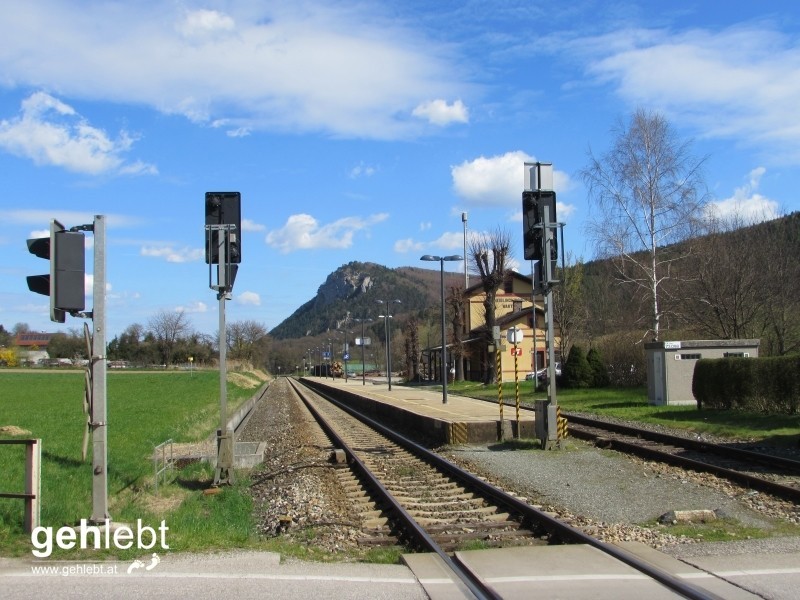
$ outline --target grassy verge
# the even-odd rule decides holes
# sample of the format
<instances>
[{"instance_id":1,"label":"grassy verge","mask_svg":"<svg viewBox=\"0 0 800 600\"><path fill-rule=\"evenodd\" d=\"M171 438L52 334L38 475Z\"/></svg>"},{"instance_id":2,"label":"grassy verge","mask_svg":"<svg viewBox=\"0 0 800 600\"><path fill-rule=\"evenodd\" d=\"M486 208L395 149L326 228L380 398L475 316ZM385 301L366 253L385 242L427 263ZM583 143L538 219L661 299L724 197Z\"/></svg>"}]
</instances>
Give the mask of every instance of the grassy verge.
<instances>
[{"instance_id":1,"label":"grassy verge","mask_svg":"<svg viewBox=\"0 0 800 600\"><path fill-rule=\"evenodd\" d=\"M583 412L663 425L669 427L739 439L750 439L776 445L797 447L800 442L800 415L783 415L717 410L700 410L691 406L649 406L645 389L602 388L598 389L558 390L557 398L564 411ZM487 386L473 382L457 382L448 386L450 392L495 401L499 400L497 386ZM533 382L520 382L520 401L530 403L534 400L547 398L545 393L533 391ZM515 385L506 383L502 387L504 401L515 401Z\"/></svg>"},{"instance_id":2,"label":"grassy verge","mask_svg":"<svg viewBox=\"0 0 800 600\"><path fill-rule=\"evenodd\" d=\"M212 547L227 547L245 545L251 538L249 498L241 490L246 481L215 496L204 496L201 491L214 475L209 466L192 466L180 472L172 484L160 487L158 496L152 490L152 447L170 438L177 442L203 441L216 430L219 418L219 372L196 371L191 372L123 373L109 372L107 387L108 405L108 476L109 512L115 522L135 524L139 518L146 525L157 528L163 520L169 529L167 544L174 550L194 550ZM4 437L42 438L42 500L41 525L57 529L91 516L92 490L91 458L81 462L81 447L85 418L82 407L84 379L82 371L51 373L25 372L0 372L0 427L13 427L16 435L0 434ZM22 500L0 498L0 553L7 555L25 555L31 550L31 538L22 532ZM1 492L22 492L24 464L22 446L0 446L0 469L3 473ZM257 380L239 380L235 384L228 382L228 407L230 413L256 391ZM54 552L53 557L79 559L78 551ZM124 560L138 553L132 550L119 552L114 555Z\"/></svg>"}]
</instances>

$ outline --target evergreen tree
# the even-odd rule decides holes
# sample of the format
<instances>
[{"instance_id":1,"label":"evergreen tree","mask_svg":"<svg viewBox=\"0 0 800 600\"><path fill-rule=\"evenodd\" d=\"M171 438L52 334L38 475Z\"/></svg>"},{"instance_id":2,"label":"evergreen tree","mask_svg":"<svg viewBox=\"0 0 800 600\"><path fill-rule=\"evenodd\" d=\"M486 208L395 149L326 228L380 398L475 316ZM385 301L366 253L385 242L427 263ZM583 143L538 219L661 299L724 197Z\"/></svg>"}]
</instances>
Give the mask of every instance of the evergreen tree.
<instances>
[{"instance_id":1,"label":"evergreen tree","mask_svg":"<svg viewBox=\"0 0 800 600\"><path fill-rule=\"evenodd\" d=\"M591 387L606 387L610 384L610 380L607 368L602 358L602 356L599 350L595 348L591 348L587 354L586 358L592 373L592 380Z\"/></svg>"},{"instance_id":2,"label":"evergreen tree","mask_svg":"<svg viewBox=\"0 0 800 600\"><path fill-rule=\"evenodd\" d=\"M573 345L563 369L563 380L565 387L574 388L583 388L590 387L592 383L592 370L580 345Z\"/></svg>"}]
</instances>

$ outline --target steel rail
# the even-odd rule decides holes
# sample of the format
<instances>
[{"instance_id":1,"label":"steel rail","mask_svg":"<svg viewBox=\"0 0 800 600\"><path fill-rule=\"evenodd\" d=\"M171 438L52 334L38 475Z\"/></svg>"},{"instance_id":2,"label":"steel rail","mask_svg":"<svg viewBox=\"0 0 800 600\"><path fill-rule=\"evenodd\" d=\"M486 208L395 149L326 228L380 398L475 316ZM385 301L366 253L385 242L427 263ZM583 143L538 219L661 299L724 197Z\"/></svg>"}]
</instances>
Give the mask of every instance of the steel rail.
<instances>
[{"instance_id":1,"label":"steel rail","mask_svg":"<svg viewBox=\"0 0 800 600\"><path fill-rule=\"evenodd\" d=\"M712 474L740 484L749 488L760 490L793 502L800 503L800 489L791 487L746 473L681 456L665 451L622 440L604 437L602 435L574 428L570 428L570 434L576 437L591 441L604 440L606 447L653 460L670 464L678 467Z\"/></svg>"},{"instance_id":2,"label":"steel rail","mask_svg":"<svg viewBox=\"0 0 800 600\"><path fill-rule=\"evenodd\" d=\"M720 596L688 583L673 575L640 559L633 554L619 547L603 542L572 526L559 520L505 492L452 463L446 459L354 409L328 393L330 388L318 385L313 381L303 379L301 383L364 423L375 429L409 451L437 467L447 474L469 486L477 489L497 502L510 508L524 518L541 526L554 538L563 542L589 545L628 565L686 598L693 600L723 600ZM334 390L342 395L360 396L357 393L341 390ZM448 566L453 563L448 559Z\"/></svg>"},{"instance_id":3,"label":"steel rail","mask_svg":"<svg viewBox=\"0 0 800 600\"><path fill-rule=\"evenodd\" d=\"M362 461L357 454L338 434L335 430L298 388L296 382L290 379L293 388L333 443L340 449L344 451L350 463L362 477L368 481L369 486L377 490L379 494L390 506L392 511L397 517L406 532L411 534L413 541L419 548L436 553L462 584L464 584L472 595L479 600L501 600L502 598L492 587L478 578L473 573L451 558L433 539L399 502ZM326 396L325 401L330 401L350 414L353 414L338 402ZM315 393L322 395L319 390L314 390Z\"/></svg>"},{"instance_id":4,"label":"steel rail","mask_svg":"<svg viewBox=\"0 0 800 600\"><path fill-rule=\"evenodd\" d=\"M608 422L568 413L561 413L571 423L600 428L661 443L679 446L701 452L709 452L723 456L763 464L770 467L780 467L800 474L800 461L791 459L738 448L733 448L725 445L686 438L669 434L641 429L632 426Z\"/></svg>"}]
</instances>

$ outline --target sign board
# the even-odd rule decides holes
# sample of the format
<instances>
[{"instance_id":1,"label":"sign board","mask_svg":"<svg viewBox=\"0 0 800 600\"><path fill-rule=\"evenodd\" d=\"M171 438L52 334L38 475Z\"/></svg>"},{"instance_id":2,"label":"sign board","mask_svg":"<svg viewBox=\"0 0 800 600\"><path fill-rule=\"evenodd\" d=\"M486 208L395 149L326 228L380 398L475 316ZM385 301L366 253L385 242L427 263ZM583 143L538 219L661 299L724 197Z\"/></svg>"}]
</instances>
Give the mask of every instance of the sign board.
<instances>
[{"instance_id":1,"label":"sign board","mask_svg":"<svg viewBox=\"0 0 800 600\"><path fill-rule=\"evenodd\" d=\"M498 326L493 326L492 331L492 336L494 340L499 340L501 336L500 333L500 327Z\"/></svg>"},{"instance_id":2,"label":"sign board","mask_svg":"<svg viewBox=\"0 0 800 600\"><path fill-rule=\"evenodd\" d=\"M323 359L330 359L331 357L331 353L328 351L324 351L322 354Z\"/></svg>"},{"instance_id":3,"label":"sign board","mask_svg":"<svg viewBox=\"0 0 800 600\"><path fill-rule=\"evenodd\" d=\"M516 344L522 342L523 338L523 333L522 329L516 327L512 327L507 330L507 340L509 343Z\"/></svg>"},{"instance_id":4,"label":"sign board","mask_svg":"<svg viewBox=\"0 0 800 600\"><path fill-rule=\"evenodd\" d=\"M681 342L679 341L665 341L664 344L664 349L667 350L674 350L681 349Z\"/></svg>"},{"instance_id":5,"label":"sign board","mask_svg":"<svg viewBox=\"0 0 800 600\"><path fill-rule=\"evenodd\" d=\"M371 338L365 337L364 338L356 337L355 340L355 345L358 346L370 346L371 344Z\"/></svg>"},{"instance_id":6,"label":"sign board","mask_svg":"<svg viewBox=\"0 0 800 600\"><path fill-rule=\"evenodd\" d=\"M514 356L521 356L522 354L522 348L512 348L511 351L511 355Z\"/></svg>"},{"instance_id":7,"label":"sign board","mask_svg":"<svg viewBox=\"0 0 800 600\"><path fill-rule=\"evenodd\" d=\"M343 360L346 361L347 361L351 358L350 357L349 353L345 353L343 356Z\"/></svg>"}]
</instances>

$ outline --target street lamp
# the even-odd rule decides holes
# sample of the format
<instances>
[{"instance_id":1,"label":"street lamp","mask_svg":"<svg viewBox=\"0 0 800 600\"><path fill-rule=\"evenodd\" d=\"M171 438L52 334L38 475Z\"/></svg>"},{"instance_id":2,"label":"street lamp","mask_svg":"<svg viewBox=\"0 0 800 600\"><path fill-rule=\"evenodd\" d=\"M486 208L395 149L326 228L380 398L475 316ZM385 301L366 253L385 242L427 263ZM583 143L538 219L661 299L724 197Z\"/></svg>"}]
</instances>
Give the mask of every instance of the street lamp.
<instances>
[{"instance_id":1,"label":"street lamp","mask_svg":"<svg viewBox=\"0 0 800 600\"><path fill-rule=\"evenodd\" d=\"M343 335L343 347L342 356L344 371L344 379L346 384L348 379L347 368L347 362L349 359L349 341L348 343L349 335L347 334L352 334L353 332L341 329L336 330L341 331Z\"/></svg>"},{"instance_id":2,"label":"street lamp","mask_svg":"<svg viewBox=\"0 0 800 600\"><path fill-rule=\"evenodd\" d=\"M386 342L386 362L388 382L388 388L391 392L391 331L389 323L389 319L393 317L390 313L390 303L395 303L399 304L402 302L398 299L388 301L378 300L378 304L385 304L386 308L385 315L378 315L379 318L384 318Z\"/></svg>"},{"instance_id":3,"label":"street lamp","mask_svg":"<svg viewBox=\"0 0 800 600\"><path fill-rule=\"evenodd\" d=\"M370 320L368 317L366 318L356 318L352 320L357 323L361 323L361 336L360 343L361 347L362 369L362 385L365 386L365 323Z\"/></svg>"},{"instance_id":4,"label":"street lamp","mask_svg":"<svg viewBox=\"0 0 800 600\"><path fill-rule=\"evenodd\" d=\"M460 261L464 258L459 255L452 255L443 257L430 255L424 255L419 259L423 261L440 261L440 271L441 309L441 324L442 346L442 359L441 364L443 399L443 404L447 404L447 370L446 339L445 308L444 283L444 274L443 265L445 261Z\"/></svg>"}]
</instances>

